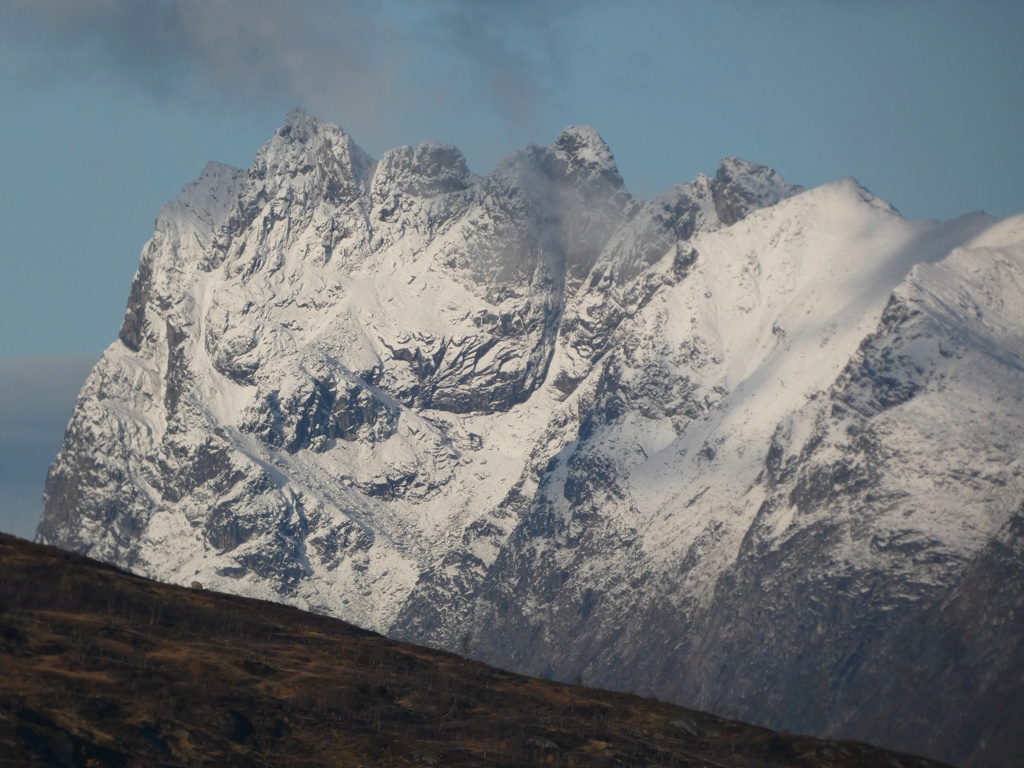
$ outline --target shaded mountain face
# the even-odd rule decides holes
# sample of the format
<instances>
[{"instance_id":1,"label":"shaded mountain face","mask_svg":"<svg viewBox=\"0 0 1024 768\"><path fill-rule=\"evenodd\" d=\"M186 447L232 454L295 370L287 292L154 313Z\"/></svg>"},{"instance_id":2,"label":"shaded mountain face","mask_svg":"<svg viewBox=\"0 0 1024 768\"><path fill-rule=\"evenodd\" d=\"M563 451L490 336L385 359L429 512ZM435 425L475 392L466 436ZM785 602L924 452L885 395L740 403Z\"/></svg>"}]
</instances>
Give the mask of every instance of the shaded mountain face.
<instances>
[{"instance_id":1,"label":"shaded mountain face","mask_svg":"<svg viewBox=\"0 0 1024 768\"><path fill-rule=\"evenodd\" d=\"M726 158L718 171L645 202L628 194L608 148L591 127L568 128L551 147L525 147L483 178L470 173L458 149L430 142L370 159L340 129L294 111L247 172L213 164L161 212L134 281L120 338L107 351L84 388L49 479L38 538L165 580L275 599L528 673L647 693L781 728L862 738L968 765L997 765L1017 733L1001 703L1022 693L1018 523L1024 514L1024 217L998 221L978 213L949 222L909 222L849 178L805 192L762 166ZM903 705L912 699L942 709L941 734ZM970 632L1007 606L1006 629Z\"/></svg>"},{"instance_id":2,"label":"shaded mountain face","mask_svg":"<svg viewBox=\"0 0 1024 768\"><path fill-rule=\"evenodd\" d=\"M852 742L836 742L778 733L648 699L522 677L447 653L393 641L339 621L272 603L148 581L74 555L0 534L0 670L5 684L0 703L0 760L6 766L245 766L263 765L466 766L673 766L865 768L940 768L933 762Z\"/></svg>"}]
</instances>

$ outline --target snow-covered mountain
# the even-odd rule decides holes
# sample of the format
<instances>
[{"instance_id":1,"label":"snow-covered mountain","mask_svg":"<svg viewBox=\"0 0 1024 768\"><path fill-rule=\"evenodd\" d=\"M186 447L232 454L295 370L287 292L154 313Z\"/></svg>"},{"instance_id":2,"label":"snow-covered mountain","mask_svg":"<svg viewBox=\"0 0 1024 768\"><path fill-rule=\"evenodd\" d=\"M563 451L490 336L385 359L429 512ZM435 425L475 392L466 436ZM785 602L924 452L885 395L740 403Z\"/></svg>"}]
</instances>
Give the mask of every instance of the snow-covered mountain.
<instances>
[{"instance_id":1,"label":"snow-covered mountain","mask_svg":"<svg viewBox=\"0 0 1024 768\"><path fill-rule=\"evenodd\" d=\"M850 179L803 191L765 167L727 158L716 172L645 202L629 195L606 144L590 126L569 127L551 147L525 147L484 178L471 173L458 149L432 142L390 151L375 163L340 129L294 111L247 171L212 164L160 214L132 287L122 332L88 379L49 479L38 538L166 580L282 600L406 639L447 647L520 671L647 693L780 728L856 737L971 765L989 764L1016 743L1024 692L1024 216L1001 221L977 213L946 223L909 221Z\"/></svg>"}]
</instances>

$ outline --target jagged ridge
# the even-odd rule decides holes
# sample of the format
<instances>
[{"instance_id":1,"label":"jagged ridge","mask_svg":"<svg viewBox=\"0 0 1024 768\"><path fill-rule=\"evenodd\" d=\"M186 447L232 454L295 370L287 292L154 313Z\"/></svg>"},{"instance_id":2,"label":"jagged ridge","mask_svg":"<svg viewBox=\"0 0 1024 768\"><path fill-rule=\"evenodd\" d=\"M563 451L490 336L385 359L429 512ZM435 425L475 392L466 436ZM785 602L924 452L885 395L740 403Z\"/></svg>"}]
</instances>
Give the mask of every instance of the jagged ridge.
<instances>
[{"instance_id":1,"label":"jagged ridge","mask_svg":"<svg viewBox=\"0 0 1024 768\"><path fill-rule=\"evenodd\" d=\"M1020 513L1024 490L1020 461L1024 293L1021 221L973 215L947 223L908 222L851 179L804 192L765 167L726 158L718 171L645 202L630 195L596 130L570 127L549 147L524 147L484 177L472 174L457 149L433 142L391 150L375 163L338 128L294 111L246 172L213 165L161 213L133 285L122 333L88 380L49 480L39 538L163 578L280 599L400 636L462 650L521 671L647 692L784 728L857 736L899 702L899 691L865 705L860 696L905 664L908 631L937 610ZM953 732L945 745L906 721L892 718L891 745L956 761L991 750L1010 730ZM986 689L966 687L951 706L985 708ZM1016 674L1016 659L990 659L985 674Z\"/></svg>"}]
</instances>

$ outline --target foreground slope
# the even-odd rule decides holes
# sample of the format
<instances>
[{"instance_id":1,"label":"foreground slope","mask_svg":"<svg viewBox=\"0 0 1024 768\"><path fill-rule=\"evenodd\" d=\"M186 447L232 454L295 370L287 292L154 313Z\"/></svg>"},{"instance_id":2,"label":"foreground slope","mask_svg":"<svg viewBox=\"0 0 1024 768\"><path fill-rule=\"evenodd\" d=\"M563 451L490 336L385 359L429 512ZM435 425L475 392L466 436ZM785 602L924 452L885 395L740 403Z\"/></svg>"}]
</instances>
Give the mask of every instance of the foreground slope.
<instances>
[{"instance_id":1,"label":"foreground slope","mask_svg":"<svg viewBox=\"0 0 1024 768\"><path fill-rule=\"evenodd\" d=\"M650 700L519 677L444 653L388 640L344 623L273 604L150 582L67 553L0 535L0 669L5 692L0 702L0 760L4 765L103 766L211 765L546 765L747 766L874 766L923 768L937 764L852 742L832 742L780 734Z\"/></svg>"},{"instance_id":2,"label":"foreground slope","mask_svg":"<svg viewBox=\"0 0 1024 768\"><path fill-rule=\"evenodd\" d=\"M658 695L781 728L867 738L881 733L890 745L972 765L997 765L1017 726L1004 702L1020 694L1024 672L1016 612L997 631L967 632L1020 599L1018 528L1024 505L1024 221L974 214L949 222L910 222L849 178L805 192L764 167L726 158L716 172L645 202L631 196L596 130L575 125L549 146L520 149L485 178L471 173L458 150L432 142L390 151L375 163L340 130L295 111L245 172L214 164L161 213L134 280L122 332L89 377L49 478L39 538L165 580L282 600L398 637L462 651L517 671ZM927 702L948 727L937 734L908 702Z\"/></svg>"}]
</instances>

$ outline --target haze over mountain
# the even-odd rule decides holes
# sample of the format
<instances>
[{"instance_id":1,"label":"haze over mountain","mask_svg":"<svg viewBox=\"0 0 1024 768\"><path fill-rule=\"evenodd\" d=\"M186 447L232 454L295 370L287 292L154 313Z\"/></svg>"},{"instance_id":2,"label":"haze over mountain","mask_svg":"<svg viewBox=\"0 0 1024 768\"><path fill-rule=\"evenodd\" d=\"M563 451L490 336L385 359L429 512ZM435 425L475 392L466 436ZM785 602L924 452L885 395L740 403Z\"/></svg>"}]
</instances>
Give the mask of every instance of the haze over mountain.
<instances>
[{"instance_id":1,"label":"haze over mountain","mask_svg":"<svg viewBox=\"0 0 1024 768\"><path fill-rule=\"evenodd\" d=\"M1014 749L1021 717L1024 494L1024 215L1002 221L977 213L947 222L910 222L850 178L805 191L765 167L727 157L715 172L647 201L631 196L604 141L591 126L570 126L549 146L520 149L486 177L474 175L456 148L430 141L370 158L341 129L294 110L246 171L214 163L161 212L132 287L121 333L87 381L49 479L38 538L168 581L281 600L399 637L462 651L516 671L646 693L779 728L859 738L965 765L995 765Z\"/></svg>"}]
</instances>

